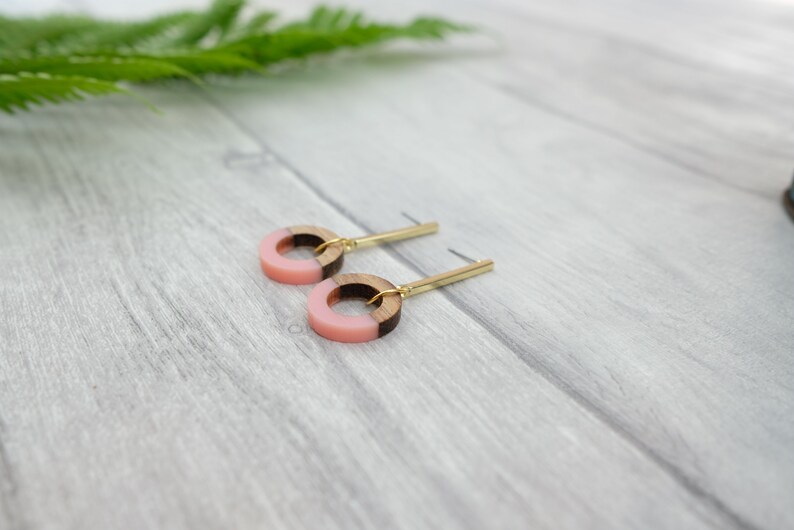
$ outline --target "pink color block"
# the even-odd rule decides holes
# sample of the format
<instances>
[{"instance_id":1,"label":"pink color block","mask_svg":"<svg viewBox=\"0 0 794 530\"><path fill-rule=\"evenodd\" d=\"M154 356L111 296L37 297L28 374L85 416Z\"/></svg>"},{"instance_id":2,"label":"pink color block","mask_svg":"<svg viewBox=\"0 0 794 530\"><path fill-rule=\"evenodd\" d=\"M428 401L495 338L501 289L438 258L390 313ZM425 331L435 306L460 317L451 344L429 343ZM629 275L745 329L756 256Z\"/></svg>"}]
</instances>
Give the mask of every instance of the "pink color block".
<instances>
[{"instance_id":1,"label":"pink color block","mask_svg":"<svg viewBox=\"0 0 794 530\"><path fill-rule=\"evenodd\" d=\"M284 245L284 240L293 238L293 234L286 227L273 232L264 238L260 244L259 253L261 266L265 274L270 278L280 282L294 285L316 283L322 281L322 267L318 261L313 258L298 260L289 259L281 254L278 250L280 243L285 250L291 249L292 245Z\"/></svg>"},{"instance_id":2,"label":"pink color block","mask_svg":"<svg viewBox=\"0 0 794 530\"><path fill-rule=\"evenodd\" d=\"M320 335L328 339L340 342L365 342L379 338L379 324L371 315L349 316L338 314L330 307L328 301L332 292L339 287L333 278L328 278L313 288L308 299L308 313L310 326Z\"/></svg>"}]
</instances>

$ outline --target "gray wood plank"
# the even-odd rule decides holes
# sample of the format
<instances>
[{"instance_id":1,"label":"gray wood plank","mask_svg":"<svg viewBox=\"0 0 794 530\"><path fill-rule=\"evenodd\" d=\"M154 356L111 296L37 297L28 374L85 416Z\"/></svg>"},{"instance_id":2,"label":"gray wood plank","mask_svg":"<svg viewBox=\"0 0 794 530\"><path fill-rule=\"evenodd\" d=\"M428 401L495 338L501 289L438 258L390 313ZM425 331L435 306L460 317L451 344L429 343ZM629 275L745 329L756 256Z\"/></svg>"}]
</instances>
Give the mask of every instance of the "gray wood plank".
<instances>
[{"instance_id":1,"label":"gray wood plank","mask_svg":"<svg viewBox=\"0 0 794 530\"><path fill-rule=\"evenodd\" d=\"M302 174L298 174L196 95L152 89L145 94L168 111L160 118L121 98L51 109L4 121L0 232L2 301L0 375L2 522L8 528L410 528L641 527L700 528L737 524L732 518L694 496L625 436L608 427L592 409L524 362L480 320L455 301L435 292L409 301L403 325L385 339L358 346L329 343L306 329L304 288L269 283L259 272L255 249L259 238L274 227L301 222L326 224L351 235L360 228ZM412 277L416 271L393 251L376 249L351 256L349 265L397 279ZM472 285L472 293L495 290L509 277L510 265ZM392 215L379 218L383 229L402 219ZM425 241L436 255L445 240Z\"/></svg>"}]
</instances>

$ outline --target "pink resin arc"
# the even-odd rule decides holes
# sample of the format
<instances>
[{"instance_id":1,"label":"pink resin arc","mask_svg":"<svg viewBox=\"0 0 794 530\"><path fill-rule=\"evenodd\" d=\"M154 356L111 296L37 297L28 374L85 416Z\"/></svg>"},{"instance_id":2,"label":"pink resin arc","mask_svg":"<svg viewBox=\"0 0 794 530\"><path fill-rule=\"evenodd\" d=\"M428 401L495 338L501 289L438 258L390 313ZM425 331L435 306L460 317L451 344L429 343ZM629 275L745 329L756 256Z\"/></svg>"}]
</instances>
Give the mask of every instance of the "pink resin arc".
<instances>
[{"instance_id":1,"label":"pink resin arc","mask_svg":"<svg viewBox=\"0 0 794 530\"><path fill-rule=\"evenodd\" d=\"M321 281L323 277L322 265L314 258L295 260L284 257L278 249L290 250L292 246L293 233L286 227L273 232L264 238L260 244L259 250L260 264L265 274L272 279L284 283L298 285L316 283Z\"/></svg>"},{"instance_id":2,"label":"pink resin arc","mask_svg":"<svg viewBox=\"0 0 794 530\"><path fill-rule=\"evenodd\" d=\"M308 316L310 326L320 335L331 340L350 343L370 341L379 338L379 324L370 314L357 316L348 316L337 313L329 306L329 299L334 291L340 287L332 278L328 278L313 288L308 299Z\"/></svg>"}]
</instances>

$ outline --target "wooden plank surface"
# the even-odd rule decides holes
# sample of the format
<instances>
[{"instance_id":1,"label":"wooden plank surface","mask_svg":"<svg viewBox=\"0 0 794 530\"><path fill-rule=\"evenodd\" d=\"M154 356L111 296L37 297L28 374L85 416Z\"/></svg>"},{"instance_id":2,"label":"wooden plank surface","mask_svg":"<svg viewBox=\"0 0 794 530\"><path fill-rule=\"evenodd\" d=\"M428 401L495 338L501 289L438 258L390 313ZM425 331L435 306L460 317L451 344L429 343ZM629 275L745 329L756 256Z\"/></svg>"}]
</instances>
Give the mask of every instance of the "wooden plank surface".
<instances>
[{"instance_id":1,"label":"wooden plank surface","mask_svg":"<svg viewBox=\"0 0 794 530\"><path fill-rule=\"evenodd\" d=\"M794 228L778 204L791 169L791 58L785 53L794 6L781 2L602 3L436 2L429 4L365 4L368 12L397 17L422 10L480 22L489 32L430 49L403 45L273 77L221 81L206 90L149 88L145 94L167 112L158 117L121 98L56 108L0 121L2 345L0 360L0 528L391 528L794 527L794 404L791 359L794 336ZM257 268L256 243L267 231L293 224L318 224L348 236L402 226L410 219L440 221L441 234L349 255L344 272L372 272L399 283L461 265L459 254L496 260L496 272L405 301L401 326L382 340L351 347L314 336L305 321L306 288L268 282Z\"/></svg>"}]
</instances>

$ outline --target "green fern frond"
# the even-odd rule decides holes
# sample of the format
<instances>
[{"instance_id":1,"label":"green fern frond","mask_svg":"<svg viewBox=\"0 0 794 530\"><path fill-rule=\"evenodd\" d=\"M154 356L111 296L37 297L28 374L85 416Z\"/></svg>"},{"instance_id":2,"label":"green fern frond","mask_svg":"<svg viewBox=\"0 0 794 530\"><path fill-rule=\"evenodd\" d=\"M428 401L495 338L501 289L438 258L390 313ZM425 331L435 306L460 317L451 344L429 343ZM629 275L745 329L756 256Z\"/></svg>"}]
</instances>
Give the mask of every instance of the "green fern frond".
<instances>
[{"instance_id":1,"label":"green fern frond","mask_svg":"<svg viewBox=\"0 0 794 530\"><path fill-rule=\"evenodd\" d=\"M238 26L234 31L230 33L232 37L240 38L262 33L269 29L273 21L277 18L277 14L275 12L263 11L255 14L246 22Z\"/></svg>"},{"instance_id":2,"label":"green fern frond","mask_svg":"<svg viewBox=\"0 0 794 530\"><path fill-rule=\"evenodd\" d=\"M63 41L87 31L100 27L102 23L89 17L54 15L42 18L25 18L13 19L5 17L0 17L0 51L5 52L14 52L44 53L53 49Z\"/></svg>"},{"instance_id":3,"label":"green fern frond","mask_svg":"<svg viewBox=\"0 0 794 530\"><path fill-rule=\"evenodd\" d=\"M361 25L364 16L359 12L348 10L344 8L338 8L334 9L322 5L313 9L308 18L304 21L296 21L282 27L282 30L306 29L310 30L327 32L344 30L351 26Z\"/></svg>"},{"instance_id":4,"label":"green fern frond","mask_svg":"<svg viewBox=\"0 0 794 530\"><path fill-rule=\"evenodd\" d=\"M148 82L171 78L189 78L194 80L213 74L235 74L260 71L268 65L348 48L357 48L396 39L439 39L451 33L469 29L440 19L420 18L402 26L367 22L360 13L342 8L317 7L305 20L274 26L275 13L259 11L246 18L242 16L245 0L216 0L205 10L172 13L137 22L109 22L82 16L55 15L42 18L12 18L0 16L0 75L4 76L0 96L0 109L25 108L32 103L78 99L86 95L122 92L115 81ZM25 98L24 90L30 90L29 98Z\"/></svg>"},{"instance_id":5,"label":"green fern frond","mask_svg":"<svg viewBox=\"0 0 794 530\"><path fill-rule=\"evenodd\" d=\"M131 49L161 46L163 41L173 37L187 25L200 16L194 12L185 11L156 17L148 21L127 23L115 22L108 22L82 32L78 37L67 40L58 47L62 51L91 49L104 50L117 50L127 48Z\"/></svg>"},{"instance_id":6,"label":"green fern frond","mask_svg":"<svg viewBox=\"0 0 794 530\"><path fill-rule=\"evenodd\" d=\"M261 66L247 57L232 52L221 50L211 50L201 51L178 53L170 53L148 56L162 61L166 61L186 71L195 76L200 77L212 74L237 74L245 72L262 72Z\"/></svg>"},{"instance_id":7,"label":"green fern frond","mask_svg":"<svg viewBox=\"0 0 794 530\"><path fill-rule=\"evenodd\" d=\"M127 91L110 82L76 76L52 76L45 74L28 74L10 75L2 74L0 78L0 109L9 113L13 113L15 109L29 110L29 105L40 105L46 102L56 103L66 101L74 101L84 99L86 95L97 96L118 93L126 93Z\"/></svg>"},{"instance_id":8,"label":"green fern frond","mask_svg":"<svg viewBox=\"0 0 794 530\"><path fill-rule=\"evenodd\" d=\"M267 65L289 59L297 59L316 54L328 53L339 49L360 47L402 38L409 38L417 40L428 39L438 39L454 31L465 31L466 28L438 19L420 18L404 26L361 23L361 17L354 14L344 18L337 17L338 13L334 13L327 22L311 21L304 23L291 24L271 33L247 37L216 48L250 58L260 64ZM319 29L314 27L317 23L330 29Z\"/></svg>"},{"instance_id":9,"label":"green fern frond","mask_svg":"<svg viewBox=\"0 0 794 530\"><path fill-rule=\"evenodd\" d=\"M170 61L152 57L86 56L43 56L0 61L0 74L16 74L20 72L55 75L60 76L77 76L109 81L127 80L132 81L147 81L172 77L192 77L191 72Z\"/></svg>"},{"instance_id":10,"label":"green fern frond","mask_svg":"<svg viewBox=\"0 0 794 530\"><path fill-rule=\"evenodd\" d=\"M244 0L216 0L205 13L188 23L183 29L182 33L170 43L175 46L195 46L213 32L217 33L218 41L227 34L237 21L239 15L244 5Z\"/></svg>"}]
</instances>

